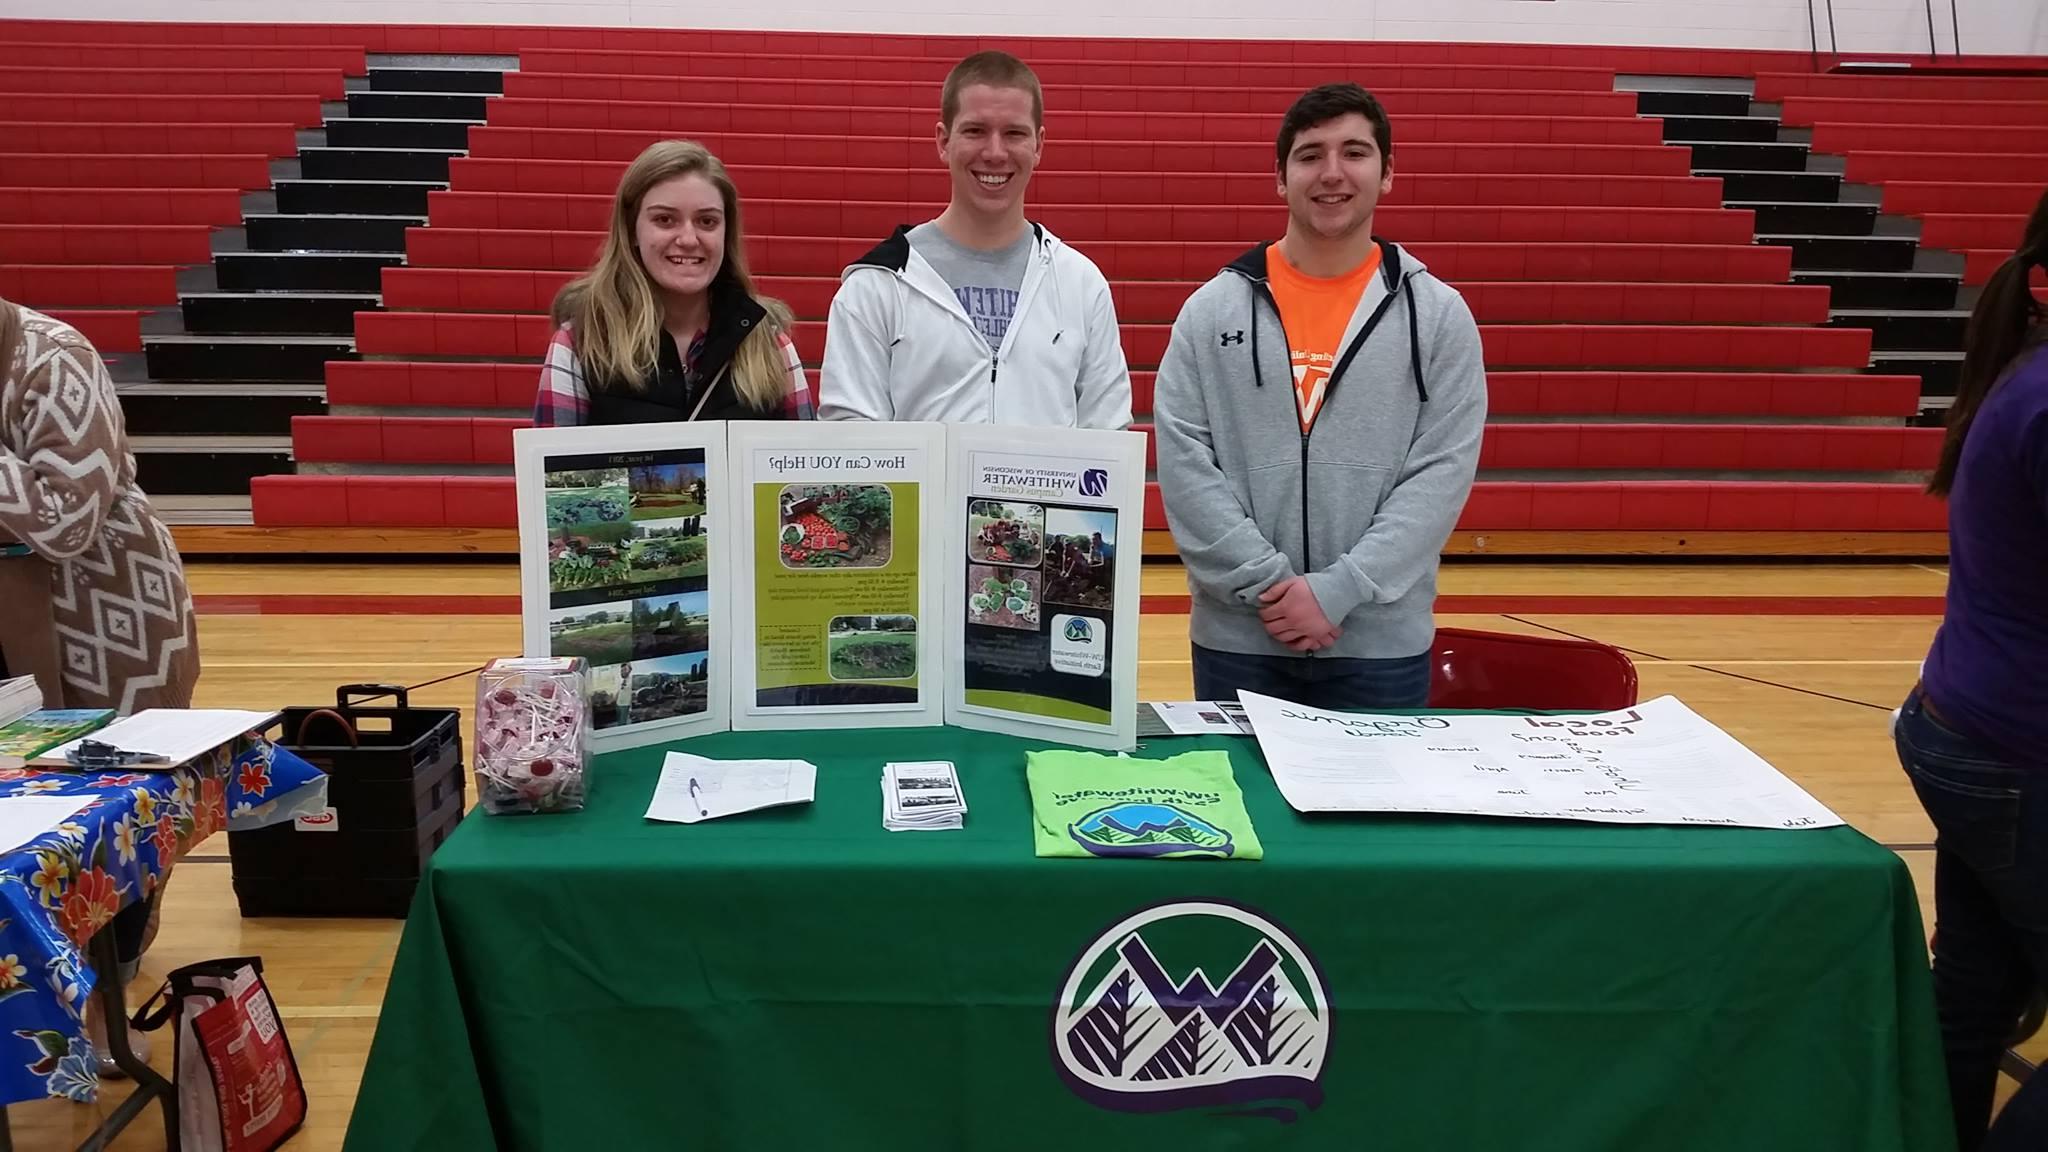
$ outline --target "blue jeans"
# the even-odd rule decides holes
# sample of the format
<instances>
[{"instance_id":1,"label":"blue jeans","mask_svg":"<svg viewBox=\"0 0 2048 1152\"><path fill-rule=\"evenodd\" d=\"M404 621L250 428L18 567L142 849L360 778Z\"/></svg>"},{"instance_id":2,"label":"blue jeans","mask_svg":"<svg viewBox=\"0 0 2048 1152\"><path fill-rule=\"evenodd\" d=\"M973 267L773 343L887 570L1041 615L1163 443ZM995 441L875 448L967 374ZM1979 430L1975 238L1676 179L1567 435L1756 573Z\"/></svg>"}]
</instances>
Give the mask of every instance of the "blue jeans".
<instances>
[{"instance_id":1,"label":"blue jeans","mask_svg":"<svg viewBox=\"0 0 2048 1152\"><path fill-rule=\"evenodd\" d=\"M1920 800L1937 829L1933 979L1960 1152L2018 1152L2048 1148L2048 1072L2036 1074L2016 1094L1987 1134L1999 1061L2031 997L2048 985L2048 766L2019 765L1936 719L1917 686L1905 701L1895 735L1898 754Z\"/></svg>"},{"instance_id":2,"label":"blue jeans","mask_svg":"<svg viewBox=\"0 0 2048 1152\"><path fill-rule=\"evenodd\" d=\"M1273 656L1222 652L1191 644L1195 699L1211 701L1236 701L1239 688L1313 707L1334 710L1420 709L1426 707L1431 679L1429 652L1406 658L1380 659L1340 658L1321 656Z\"/></svg>"}]
</instances>

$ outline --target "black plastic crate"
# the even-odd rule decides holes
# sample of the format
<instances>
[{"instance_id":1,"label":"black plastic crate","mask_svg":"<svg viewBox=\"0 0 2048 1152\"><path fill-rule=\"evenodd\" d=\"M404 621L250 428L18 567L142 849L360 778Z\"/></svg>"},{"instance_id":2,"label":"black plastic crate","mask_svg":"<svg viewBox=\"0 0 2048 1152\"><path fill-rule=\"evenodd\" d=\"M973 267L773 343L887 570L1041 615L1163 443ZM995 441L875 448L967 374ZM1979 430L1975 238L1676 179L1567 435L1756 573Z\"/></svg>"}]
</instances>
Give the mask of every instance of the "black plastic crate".
<instances>
[{"instance_id":1,"label":"black plastic crate","mask_svg":"<svg viewBox=\"0 0 2048 1152\"><path fill-rule=\"evenodd\" d=\"M229 834L232 875L243 915L403 915L425 861L461 820L467 807L467 778L462 760L459 713L453 709L412 709L404 688L358 684L339 687L334 707L290 708L282 713L283 746L328 774L328 816ZM396 707L370 707L357 701L395 697Z\"/></svg>"},{"instance_id":2,"label":"black plastic crate","mask_svg":"<svg viewBox=\"0 0 2048 1152\"><path fill-rule=\"evenodd\" d=\"M462 788L460 714L454 709L413 709L403 687L357 684L337 688L335 707L285 708L281 720L286 748L329 775L329 804L342 814L342 828L397 830L417 828L445 799L435 791L453 773L456 788ZM395 696L397 707L361 707L355 700Z\"/></svg>"}]
</instances>

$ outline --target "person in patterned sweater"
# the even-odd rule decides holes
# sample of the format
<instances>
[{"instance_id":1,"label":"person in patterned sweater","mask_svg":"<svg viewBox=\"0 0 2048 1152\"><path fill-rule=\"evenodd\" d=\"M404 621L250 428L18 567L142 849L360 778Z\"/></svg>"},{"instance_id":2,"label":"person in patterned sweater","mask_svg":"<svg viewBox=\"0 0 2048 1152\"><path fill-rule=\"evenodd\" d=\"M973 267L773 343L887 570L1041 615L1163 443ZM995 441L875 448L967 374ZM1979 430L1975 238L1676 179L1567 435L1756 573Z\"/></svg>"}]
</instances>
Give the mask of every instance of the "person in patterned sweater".
<instances>
[{"instance_id":1,"label":"person in patterned sweater","mask_svg":"<svg viewBox=\"0 0 2048 1152\"><path fill-rule=\"evenodd\" d=\"M0 298L0 533L0 538L16 540L53 565L51 590L62 688L43 685L47 701L54 694L66 708L112 708L122 715L154 707L189 707L199 668L194 612L181 561L171 537L138 485L119 400L99 353L78 331L58 320Z\"/></svg>"},{"instance_id":2,"label":"person in patterned sweater","mask_svg":"<svg viewBox=\"0 0 2048 1152\"><path fill-rule=\"evenodd\" d=\"M111 708L124 715L151 708L189 708L199 669L194 612L182 565L170 534L138 486L120 402L99 353L83 335L61 321L0 299L0 506L0 538L18 541L52 564L52 595L61 683L55 693L45 684L45 700L66 708ZM112 922L117 956L131 981L156 931L168 868L153 896L122 909ZM95 998L85 1019L102 1078L124 1078L106 1048L105 1028ZM147 1059L146 1038L134 1034L130 1040L137 1054Z\"/></svg>"}]
</instances>

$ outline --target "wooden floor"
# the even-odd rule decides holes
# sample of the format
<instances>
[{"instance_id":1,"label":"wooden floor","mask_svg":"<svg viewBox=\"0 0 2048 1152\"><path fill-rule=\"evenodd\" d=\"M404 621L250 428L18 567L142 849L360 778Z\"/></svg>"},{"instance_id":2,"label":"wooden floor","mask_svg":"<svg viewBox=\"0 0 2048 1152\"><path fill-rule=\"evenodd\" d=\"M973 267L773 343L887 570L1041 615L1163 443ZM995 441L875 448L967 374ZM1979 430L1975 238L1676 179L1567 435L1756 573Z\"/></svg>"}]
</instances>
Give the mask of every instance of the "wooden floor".
<instances>
[{"instance_id":1,"label":"wooden floor","mask_svg":"<svg viewBox=\"0 0 2048 1152\"><path fill-rule=\"evenodd\" d=\"M1446 605L1473 610L1439 615L1440 625L1592 637L1633 651L1646 698L1672 693L1738 737L1866 834L1898 851L1913 869L1930 928L1931 829L1900 772L1889 738L1889 713L1909 689L1936 623L1945 574L1940 566L1901 563L1820 565L1673 564L1555 565L1472 562L1447 565L1441 584ZM329 702L338 683L365 681L428 685L412 693L414 704L463 709L466 738L475 667L519 649L517 566L498 561L463 565L194 564L190 577L201 608L201 706L276 707ZM292 1149L319 1152L340 1147L401 928L397 921L243 920L235 908L224 836L200 846L177 867L167 892L161 935L144 961L143 996L171 968L202 958L260 953L311 1095L311 1116ZM1191 690L1184 615L1153 611L1142 619L1141 699L1186 699ZM46 1101L10 1108L18 1149L70 1149L126 1092L117 1086L93 1106ZM1146 567L1146 594L1166 599L1186 592L1177 567ZM114 1147L137 1152L163 1147L154 1110ZM151 1063L168 1069L169 1045L159 1038ZM2036 1061L2048 1056L2048 1036L2027 1051Z\"/></svg>"}]
</instances>

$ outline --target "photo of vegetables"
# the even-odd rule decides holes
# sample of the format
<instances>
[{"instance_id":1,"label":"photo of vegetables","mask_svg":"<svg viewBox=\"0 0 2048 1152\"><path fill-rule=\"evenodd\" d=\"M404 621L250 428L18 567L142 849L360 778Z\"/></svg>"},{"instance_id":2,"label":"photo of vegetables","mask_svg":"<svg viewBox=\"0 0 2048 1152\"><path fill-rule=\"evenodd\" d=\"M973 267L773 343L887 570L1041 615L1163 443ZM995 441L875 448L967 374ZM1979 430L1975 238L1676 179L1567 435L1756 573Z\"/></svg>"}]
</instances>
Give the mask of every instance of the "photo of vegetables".
<instances>
[{"instance_id":1,"label":"photo of vegetables","mask_svg":"<svg viewBox=\"0 0 2048 1152\"><path fill-rule=\"evenodd\" d=\"M849 615L833 617L828 626L829 675L835 680L877 680L906 679L917 675L917 620L911 615Z\"/></svg>"},{"instance_id":2,"label":"photo of vegetables","mask_svg":"<svg viewBox=\"0 0 2048 1152\"><path fill-rule=\"evenodd\" d=\"M1040 591L1041 573L1035 569L1023 570L976 564L968 567L968 623L1035 631L1040 625L1041 596Z\"/></svg>"},{"instance_id":3,"label":"photo of vegetables","mask_svg":"<svg viewBox=\"0 0 2048 1152\"><path fill-rule=\"evenodd\" d=\"M546 528L548 533L549 585L552 592L594 588L630 581L632 572L627 560L625 543L635 532L629 520L630 498L625 469L595 469L548 472L545 479Z\"/></svg>"},{"instance_id":4,"label":"photo of vegetables","mask_svg":"<svg viewBox=\"0 0 2048 1152\"><path fill-rule=\"evenodd\" d=\"M887 565L892 548L893 499L886 485L830 484L799 484L784 487L779 497L778 555L784 568L800 569L872 568Z\"/></svg>"}]
</instances>

